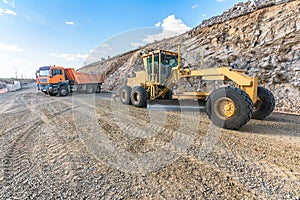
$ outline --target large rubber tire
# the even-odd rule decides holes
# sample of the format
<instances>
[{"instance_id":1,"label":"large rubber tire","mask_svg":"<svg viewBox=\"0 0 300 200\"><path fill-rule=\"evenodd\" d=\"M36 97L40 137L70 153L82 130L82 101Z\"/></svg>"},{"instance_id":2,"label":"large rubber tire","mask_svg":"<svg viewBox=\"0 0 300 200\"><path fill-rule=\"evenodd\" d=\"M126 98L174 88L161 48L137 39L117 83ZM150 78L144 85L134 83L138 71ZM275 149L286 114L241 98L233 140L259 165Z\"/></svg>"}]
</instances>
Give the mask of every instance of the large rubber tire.
<instances>
[{"instance_id":1,"label":"large rubber tire","mask_svg":"<svg viewBox=\"0 0 300 200\"><path fill-rule=\"evenodd\" d=\"M122 103L126 105L130 105L131 103L131 94L132 88L130 86L124 85L120 90L120 99Z\"/></svg>"},{"instance_id":2,"label":"large rubber tire","mask_svg":"<svg viewBox=\"0 0 300 200\"><path fill-rule=\"evenodd\" d=\"M87 93L94 93L95 92L95 88L94 87L96 86L92 85L88 85L86 86L87 88L86 89Z\"/></svg>"},{"instance_id":3,"label":"large rubber tire","mask_svg":"<svg viewBox=\"0 0 300 200\"><path fill-rule=\"evenodd\" d=\"M147 95L146 89L141 86L136 86L138 87L134 87L131 93L131 101L133 106L138 107L146 107L147 103L148 93Z\"/></svg>"},{"instance_id":4,"label":"large rubber tire","mask_svg":"<svg viewBox=\"0 0 300 200\"><path fill-rule=\"evenodd\" d=\"M101 84L98 84L97 86L96 93L100 93L101 91Z\"/></svg>"},{"instance_id":5,"label":"large rubber tire","mask_svg":"<svg viewBox=\"0 0 300 200\"><path fill-rule=\"evenodd\" d=\"M67 96L68 94L68 89L66 85L62 85L61 87L60 85L59 92L59 96Z\"/></svg>"},{"instance_id":6,"label":"large rubber tire","mask_svg":"<svg viewBox=\"0 0 300 200\"><path fill-rule=\"evenodd\" d=\"M275 99L272 93L264 87L258 86L258 95L259 99L256 104L255 102L254 109L254 111L252 115L252 118L255 119L262 119L271 114L275 106Z\"/></svg>"},{"instance_id":7,"label":"large rubber tire","mask_svg":"<svg viewBox=\"0 0 300 200\"><path fill-rule=\"evenodd\" d=\"M253 104L251 99L247 93L242 90L238 88L232 87L227 87L223 88L220 88L212 92L209 96L206 103L206 110L208 115L210 119L216 126L227 129L237 129L244 125L251 119L253 110Z\"/></svg>"}]
</instances>

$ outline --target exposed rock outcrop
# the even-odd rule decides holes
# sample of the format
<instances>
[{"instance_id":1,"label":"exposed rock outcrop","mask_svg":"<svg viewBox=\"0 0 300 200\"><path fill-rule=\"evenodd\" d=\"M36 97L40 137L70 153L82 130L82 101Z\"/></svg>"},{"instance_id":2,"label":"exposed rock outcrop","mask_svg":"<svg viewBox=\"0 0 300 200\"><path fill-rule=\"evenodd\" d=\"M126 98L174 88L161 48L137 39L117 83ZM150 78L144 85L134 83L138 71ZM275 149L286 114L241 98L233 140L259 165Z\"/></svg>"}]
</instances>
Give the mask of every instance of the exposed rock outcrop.
<instances>
[{"instance_id":1,"label":"exposed rock outcrop","mask_svg":"<svg viewBox=\"0 0 300 200\"><path fill-rule=\"evenodd\" d=\"M233 66L243 69L248 69L250 74L259 76L259 83L272 91L276 99L276 110L300 113L300 5L300 1L285 1L267 0L265 1L259 1L240 3L225 12L221 15L202 22L199 26L186 33L179 36L148 45L144 48L158 48L172 50L176 50L177 45L181 43L183 57L192 65L200 65L202 50L204 54L204 67ZM102 70L106 73L106 82L104 86L106 90L116 90L122 83L122 77L125 77L126 73L131 71L138 66L138 53L144 49L142 48L98 63L91 64L82 69L84 71L94 72Z\"/></svg>"}]
</instances>

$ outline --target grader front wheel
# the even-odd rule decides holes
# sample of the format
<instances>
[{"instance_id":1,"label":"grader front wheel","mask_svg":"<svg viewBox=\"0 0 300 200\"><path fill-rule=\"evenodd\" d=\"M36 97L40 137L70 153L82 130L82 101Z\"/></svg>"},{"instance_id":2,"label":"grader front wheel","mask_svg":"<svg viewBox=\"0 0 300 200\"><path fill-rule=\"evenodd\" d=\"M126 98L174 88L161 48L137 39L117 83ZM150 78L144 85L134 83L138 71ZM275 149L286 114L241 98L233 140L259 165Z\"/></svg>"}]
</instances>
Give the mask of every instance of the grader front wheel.
<instances>
[{"instance_id":1,"label":"grader front wheel","mask_svg":"<svg viewBox=\"0 0 300 200\"><path fill-rule=\"evenodd\" d=\"M224 88L220 88L212 92L208 98L206 104L207 113L212 122L217 126L222 128L229 129L237 129L247 123L251 118L253 110L253 104L248 94L242 90L238 88L230 87L226 87Z\"/></svg>"}]
</instances>

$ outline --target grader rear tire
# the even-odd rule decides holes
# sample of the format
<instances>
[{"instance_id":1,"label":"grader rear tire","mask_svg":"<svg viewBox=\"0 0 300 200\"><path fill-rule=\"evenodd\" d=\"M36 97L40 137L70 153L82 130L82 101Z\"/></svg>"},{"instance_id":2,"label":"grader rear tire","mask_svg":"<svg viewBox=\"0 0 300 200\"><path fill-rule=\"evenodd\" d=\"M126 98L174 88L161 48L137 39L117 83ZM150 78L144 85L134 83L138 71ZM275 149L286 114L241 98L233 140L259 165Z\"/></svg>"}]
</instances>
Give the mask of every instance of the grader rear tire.
<instances>
[{"instance_id":1,"label":"grader rear tire","mask_svg":"<svg viewBox=\"0 0 300 200\"><path fill-rule=\"evenodd\" d=\"M206 107L207 113L210 119L216 126L227 129L237 129L247 123L251 118L253 110L253 104L248 94L242 90L238 88L230 87L226 87L224 88L220 88L212 92L208 98L206 103Z\"/></svg>"},{"instance_id":2,"label":"grader rear tire","mask_svg":"<svg viewBox=\"0 0 300 200\"><path fill-rule=\"evenodd\" d=\"M126 85L124 85L120 90L120 99L122 103L126 105L130 105L131 103L131 94L132 88Z\"/></svg>"},{"instance_id":3,"label":"grader rear tire","mask_svg":"<svg viewBox=\"0 0 300 200\"><path fill-rule=\"evenodd\" d=\"M258 89L258 95L259 99L254 105L254 111L252 117L254 119L262 119L271 114L275 106L275 99L273 95L270 91L263 87L259 86Z\"/></svg>"},{"instance_id":4,"label":"grader rear tire","mask_svg":"<svg viewBox=\"0 0 300 200\"><path fill-rule=\"evenodd\" d=\"M144 88L140 86L136 87L134 87L131 93L131 101L133 106L138 107L146 107L147 103L147 93L145 89L146 88Z\"/></svg>"}]
</instances>

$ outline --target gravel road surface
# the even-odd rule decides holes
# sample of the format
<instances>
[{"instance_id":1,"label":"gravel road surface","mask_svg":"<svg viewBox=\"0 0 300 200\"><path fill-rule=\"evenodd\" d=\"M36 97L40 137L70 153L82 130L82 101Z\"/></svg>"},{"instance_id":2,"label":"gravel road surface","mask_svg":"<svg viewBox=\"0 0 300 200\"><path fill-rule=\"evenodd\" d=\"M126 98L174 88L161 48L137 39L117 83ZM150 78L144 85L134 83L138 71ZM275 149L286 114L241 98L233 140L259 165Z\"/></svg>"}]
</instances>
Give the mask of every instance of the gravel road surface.
<instances>
[{"instance_id":1,"label":"gravel road surface","mask_svg":"<svg viewBox=\"0 0 300 200\"><path fill-rule=\"evenodd\" d=\"M32 88L27 88L19 91L0 95L0 195L2 199L168 199L300 199L300 116L277 113L272 114L264 120L252 120L238 131L225 130L215 127L204 113L150 111L123 105L112 99L110 94L76 94L66 97L50 97Z\"/></svg>"}]
</instances>

